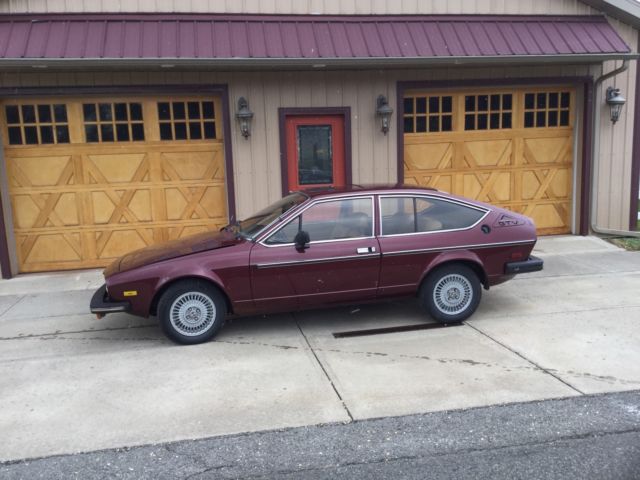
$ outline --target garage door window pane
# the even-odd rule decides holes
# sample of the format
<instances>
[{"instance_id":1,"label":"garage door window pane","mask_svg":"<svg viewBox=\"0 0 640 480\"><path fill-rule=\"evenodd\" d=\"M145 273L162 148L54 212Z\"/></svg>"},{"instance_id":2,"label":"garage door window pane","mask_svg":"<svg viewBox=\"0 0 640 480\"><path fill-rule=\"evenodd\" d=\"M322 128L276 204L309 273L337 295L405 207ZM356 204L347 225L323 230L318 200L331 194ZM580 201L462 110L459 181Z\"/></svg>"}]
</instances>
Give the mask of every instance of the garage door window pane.
<instances>
[{"instance_id":1,"label":"garage door window pane","mask_svg":"<svg viewBox=\"0 0 640 480\"><path fill-rule=\"evenodd\" d=\"M129 104L130 114L130 119L133 121L143 121L142 107L140 103L131 103Z\"/></svg>"},{"instance_id":2,"label":"garage door window pane","mask_svg":"<svg viewBox=\"0 0 640 480\"><path fill-rule=\"evenodd\" d=\"M66 123L67 121L67 115L66 106L61 104L55 104L57 105L53 105L54 114L54 118L57 123Z\"/></svg>"},{"instance_id":3,"label":"garage door window pane","mask_svg":"<svg viewBox=\"0 0 640 480\"><path fill-rule=\"evenodd\" d=\"M175 130L175 139L178 140L186 140L187 138L186 123L182 122L179 122L174 124Z\"/></svg>"},{"instance_id":4,"label":"garage door window pane","mask_svg":"<svg viewBox=\"0 0 640 480\"><path fill-rule=\"evenodd\" d=\"M94 104L83 104L83 111L84 121L87 122L94 122L97 120L96 105Z\"/></svg>"},{"instance_id":5,"label":"garage door window pane","mask_svg":"<svg viewBox=\"0 0 640 480\"><path fill-rule=\"evenodd\" d=\"M216 139L215 110L213 101L193 101L183 102L176 101L172 102L158 102L158 115L160 136L161 140L191 140L212 139Z\"/></svg>"},{"instance_id":6,"label":"garage door window pane","mask_svg":"<svg viewBox=\"0 0 640 480\"><path fill-rule=\"evenodd\" d=\"M112 104L108 104L103 103L99 104L99 117L100 121L108 121L112 120Z\"/></svg>"},{"instance_id":7,"label":"garage door window pane","mask_svg":"<svg viewBox=\"0 0 640 480\"><path fill-rule=\"evenodd\" d=\"M6 106L5 111L8 125L9 124L20 124L20 119L19 110L17 106L10 105L12 106Z\"/></svg>"},{"instance_id":8,"label":"garage door window pane","mask_svg":"<svg viewBox=\"0 0 640 480\"><path fill-rule=\"evenodd\" d=\"M128 119L127 104L123 103L117 103L114 105L115 115L115 119L118 121L127 121Z\"/></svg>"},{"instance_id":9,"label":"garage door window pane","mask_svg":"<svg viewBox=\"0 0 640 480\"><path fill-rule=\"evenodd\" d=\"M51 106L49 105L39 105L37 106L38 114L38 121L42 123L51 123L52 119L51 110Z\"/></svg>"},{"instance_id":10,"label":"garage door window pane","mask_svg":"<svg viewBox=\"0 0 640 480\"><path fill-rule=\"evenodd\" d=\"M173 102L172 104L172 108L173 118L182 120L185 119L185 104L182 102Z\"/></svg>"},{"instance_id":11,"label":"garage door window pane","mask_svg":"<svg viewBox=\"0 0 640 480\"><path fill-rule=\"evenodd\" d=\"M57 125L56 128L56 142L59 143L69 143L69 133L68 126L64 125Z\"/></svg>"},{"instance_id":12,"label":"garage door window pane","mask_svg":"<svg viewBox=\"0 0 640 480\"><path fill-rule=\"evenodd\" d=\"M131 125L132 140L137 141L143 141L144 139L144 128L143 124L142 124L135 123Z\"/></svg>"},{"instance_id":13,"label":"garage door window pane","mask_svg":"<svg viewBox=\"0 0 640 480\"><path fill-rule=\"evenodd\" d=\"M144 141L144 126L141 102L117 102L113 103L102 102L98 103L83 103L83 114L85 137L86 143L100 143Z\"/></svg>"},{"instance_id":14,"label":"garage door window pane","mask_svg":"<svg viewBox=\"0 0 640 480\"><path fill-rule=\"evenodd\" d=\"M101 124L100 127L101 138L103 142L110 142L114 141L114 138L113 125L109 124Z\"/></svg>"},{"instance_id":15,"label":"garage door window pane","mask_svg":"<svg viewBox=\"0 0 640 480\"><path fill-rule=\"evenodd\" d=\"M36 122L35 117L35 106L33 105L22 105L21 109L22 111L22 121L25 123L34 123Z\"/></svg>"},{"instance_id":16,"label":"garage door window pane","mask_svg":"<svg viewBox=\"0 0 640 480\"><path fill-rule=\"evenodd\" d=\"M120 141L129 141L130 137L129 136L129 132L128 125L124 124L117 124L116 127L117 140Z\"/></svg>"},{"instance_id":17,"label":"garage door window pane","mask_svg":"<svg viewBox=\"0 0 640 480\"><path fill-rule=\"evenodd\" d=\"M202 102L203 112L203 118L206 119L211 119L215 118L214 102L210 101L204 101L206 102Z\"/></svg>"},{"instance_id":18,"label":"garage door window pane","mask_svg":"<svg viewBox=\"0 0 640 480\"><path fill-rule=\"evenodd\" d=\"M28 126L24 128L25 142L27 144L39 144L38 140L37 127L29 126Z\"/></svg>"},{"instance_id":19,"label":"garage door window pane","mask_svg":"<svg viewBox=\"0 0 640 480\"><path fill-rule=\"evenodd\" d=\"M53 129L51 126L41 126L40 129L41 139L41 143L44 144L54 144Z\"/></svg>"},{"instance_id":20,"label":"garage door window pane","mask_svg":"<svg viewBox=\"0 0 640 480\"><path fill-rule=\"evenodd\" d=\"M160 126L160 138L163 140L171 140L173 139L172 126L170 123L161 123Z\"/></svg>"},{"instance_id":21,"label":"garage door window pane","mask_svg":"<svg viewBox=\"0 0 640 480\"><path fill-rule=\"evenodd\" d=\"M40 103L39 104L5 105L5 114L8 126L9 145L27 145L69 143L66 109L66 105L60 104L55 105ZM63 128L67 130L67 135L57 135L58 130Z\"/></svg>"},{"instance_id":22,"label":"garage door window pane","mask_svg":"<svg viewBox=\"0 0 640 480\"><path fill-rule=\"evenodd\" d=\"M161 120L170 120L171 118L171 113L170 104L167 102L161 102L159 103L158 104L158 118Z\"/></svg>"},{"instance_id":23,"label":"garage door window pane","mask_svg":"<svg viewBox=\"0 0 640 480\"><path fill-rule=\"evenodd\" d=\"M191 139L201 139L202 137L202 131L201 124L199 123L193 123L193 122L189 124L189 135Z\"/></svg>"},{"instance_id":24,"label":"garage door window pane","mask_svg":"<svg viewBox=\"0 0 640 480\"><path fill-rule=\"evenodd\" d=\"M207 139L215 139L216 137L215 128L215 124L212 122L204 122L204 137Z\"/></svg>"},{"instance_id":25,"label":"garage door window pane","mask_svg":"<svg viewBox=\"0 0 640 480\"><path fill-rule=\"evenodd\" d=\"M19 145L23 144L22 133L20 127L9 127L8 132L9 130L9 143L12 145Z\"/></svg>"}]
</instances>

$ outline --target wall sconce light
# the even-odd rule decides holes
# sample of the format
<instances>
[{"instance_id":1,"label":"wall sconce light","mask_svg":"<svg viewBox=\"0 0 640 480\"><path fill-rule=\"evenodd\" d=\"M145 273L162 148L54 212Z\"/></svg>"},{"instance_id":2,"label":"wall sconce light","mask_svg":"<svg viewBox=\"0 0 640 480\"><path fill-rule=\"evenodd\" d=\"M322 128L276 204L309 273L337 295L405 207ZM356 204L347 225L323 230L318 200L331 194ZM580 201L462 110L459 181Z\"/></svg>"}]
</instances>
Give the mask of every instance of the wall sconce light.
<instances>
[{"instance_id":1,"label":"wall sconce light","mask_svg":"<svg viewBox=\"0 0 640 480\"><path fill-rule=\"evenodd\" d=\"M616 123L619 119L623 105L626 103L626 99L620 94L620 89L609 86L606 91L606 102L610 108L610 116L612 123Z\"/></svg>"},{"instance_id":2,"label":"wall sconce light","mask_svg":"<svg viewBox=\"0 0 640 480\"><path fill-rule=\"evenodd\" d=\"M238 98L238 106L236 114L236 117L239 122L240 126L240 132L243 137L247 138L251 135L250 126L251 121L254 115L254 113L249 109L247 100L243 97Z\"/></svg>"},{"instance_id":3,"label":"wall sconce light","mask_svg":"<svg viewBox=\"0 0 640 480\"><path fill-rule=\"evenodd\" d=\"M390 126L390 118L394 110L389 106L387 98L384 95L380 94L377 98L376 114L381 120L381 131L386 135L389 130Z\"/></svg>"}]
</instances>

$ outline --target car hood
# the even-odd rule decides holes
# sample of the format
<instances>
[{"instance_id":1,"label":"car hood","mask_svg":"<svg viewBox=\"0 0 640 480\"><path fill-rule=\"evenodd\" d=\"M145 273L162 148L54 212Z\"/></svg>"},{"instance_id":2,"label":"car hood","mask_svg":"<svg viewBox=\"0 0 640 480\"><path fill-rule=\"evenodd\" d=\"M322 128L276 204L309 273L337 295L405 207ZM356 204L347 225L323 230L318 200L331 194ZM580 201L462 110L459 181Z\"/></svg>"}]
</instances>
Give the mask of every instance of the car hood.
<instances>
[{"instance_id":1,"label":"car hood","mask_svg":"<svg viewBox=\"0 0 640 480\"><path fill-rule=\"evenodd\" d=\"M232 246L245 241L242 238L237 236L233 233L224 231L220 232L213 232L209 231L187 237L151 246L128 253L108 266L104 273L106 278L111 274L129 270L146 265L170 259L206 251Z\"/></svg>"}]
</instances>

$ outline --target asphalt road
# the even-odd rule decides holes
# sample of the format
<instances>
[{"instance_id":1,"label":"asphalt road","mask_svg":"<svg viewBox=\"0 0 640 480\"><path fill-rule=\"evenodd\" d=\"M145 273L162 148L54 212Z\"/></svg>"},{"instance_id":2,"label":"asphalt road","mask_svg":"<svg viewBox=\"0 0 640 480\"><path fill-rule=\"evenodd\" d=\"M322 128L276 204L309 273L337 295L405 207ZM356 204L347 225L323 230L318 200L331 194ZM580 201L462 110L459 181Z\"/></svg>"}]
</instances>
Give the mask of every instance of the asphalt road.
<instances>
[{"instance_id":1,"label":"asphalt road","mask_svg":"<svg viewBox=\"0 0 640 480\"><path fill-rule=\"evenodd\" d=\"M543 401L359 421L347 424L335 424L226 436L125 449L108 450L0 464L0 479L100 479L104 478L141 479L211 479L242 478L331 479L336 478L401 479L574 479L631 480L640 479L640 390Z\"/></svg>"}]
</instances>

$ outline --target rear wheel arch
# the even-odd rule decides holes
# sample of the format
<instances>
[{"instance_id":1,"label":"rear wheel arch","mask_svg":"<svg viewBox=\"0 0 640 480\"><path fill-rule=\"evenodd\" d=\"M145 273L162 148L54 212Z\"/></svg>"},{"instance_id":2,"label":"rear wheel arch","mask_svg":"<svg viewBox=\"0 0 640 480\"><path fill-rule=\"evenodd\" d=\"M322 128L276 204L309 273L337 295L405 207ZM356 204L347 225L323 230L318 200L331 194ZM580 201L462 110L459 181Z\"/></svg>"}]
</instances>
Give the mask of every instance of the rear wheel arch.
<instances>
[{"instance_id":1,"label":"rear wheel arch","mask_svg":"<svg viewBox=\"0 0 640 480\"><path fill-rule=\"evenodd\" d=\"M185 276L183 277L174 278L166 282L156 291L151 304L149 313L152 315L157 315L157 309L159 301L167 290L173 286L180 283L194 281L202 282L216 289L221 294L225 301L227 313L233 313L232 305L228 295L222 286L210 278L199 276Z\"/></svg>"},{"instance_id":2,"label":"rear wheel arch","mask_svg":"<svg viewBox=\"0 0 640 480\"><path fill-rule=\"evenodd\" d=\"M465 266L472 269L485 289L488 290L489 288L488 276L480 261L468 256L455 258L444 258L436 259L432 262L429 265L425 270L420 281L418 289L416 293L419 293L424 284L424 283L431 273L437 269L442 267L456 264Z\"/></svg>"}]
</instances>

